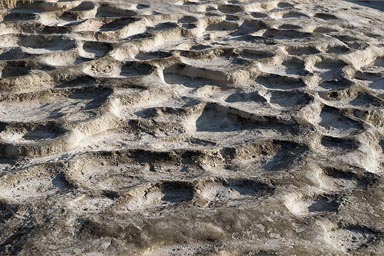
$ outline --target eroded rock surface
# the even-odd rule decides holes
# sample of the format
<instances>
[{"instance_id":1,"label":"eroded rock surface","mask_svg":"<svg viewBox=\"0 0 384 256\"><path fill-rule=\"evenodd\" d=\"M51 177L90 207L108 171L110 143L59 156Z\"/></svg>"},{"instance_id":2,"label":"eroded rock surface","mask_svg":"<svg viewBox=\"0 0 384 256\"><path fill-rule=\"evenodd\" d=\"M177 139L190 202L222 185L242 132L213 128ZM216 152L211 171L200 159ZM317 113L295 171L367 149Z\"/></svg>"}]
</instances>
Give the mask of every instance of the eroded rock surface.
<instances>
[{"instance_id":1,"label":"eroded rock surface","mask_svg":"<svg viewBox=\"0 0 384 256\"><path fill-rule=\"evenodd\" d=\"M16 3L0 13L0 255L384 255L384 193L383 170L384 133L384 17L382 12L342 1L274 1L213 1L205 0L183 1L46 1Z\"/></svg>"}]
</instances>

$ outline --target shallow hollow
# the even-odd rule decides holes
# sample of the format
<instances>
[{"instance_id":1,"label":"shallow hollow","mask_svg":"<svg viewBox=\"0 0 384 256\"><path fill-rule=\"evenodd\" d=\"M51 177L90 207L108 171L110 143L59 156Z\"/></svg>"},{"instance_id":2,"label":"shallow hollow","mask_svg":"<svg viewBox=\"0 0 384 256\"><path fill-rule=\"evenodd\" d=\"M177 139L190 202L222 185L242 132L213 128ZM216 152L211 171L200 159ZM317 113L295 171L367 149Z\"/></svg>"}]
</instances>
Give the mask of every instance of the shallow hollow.
<instances>
[{"instance_id":1,"label":"shallow hollow","mask_svg":"<svg viewBox=\"0 0 384 256\"><path fill-rule=\"evenodd\" d=\"M30 73L30 69L24 64L26 63L11 63L9 62L2 68L1 73L1 78L6 78L20 76L26 75Z\"/></svg>"},{"instance_id":2,"label":"shallow hollow","mask_svg":"<svg viewBox=\"0 0 384 256\"><path fill-rule=\"evenodd\" d=\"M51 35L47 36L39 35L22 35L19 40L19 44L24 47L37 49L58 50L68 50L76 47L76 44L75 40L62 36L57 36Z\"/></svg>"},{"instance_id":3,"label":"shallow hollow","mask_svg":"<svg viewBox=\"0 0 384 256\"><path fill-rule=\"evenodd\" d=\"M196 130L204 132L232 132L246 130L266 129L281 132L296 133L298 130L298 124L293 121L284 121L272 116L257 116L251 117L251 114L224 106L217 105L212 103L207 105L200 116L196 119Z\"/></svg>"},{"instance_id":4,"label":"shallow hollow","mask_svg":"<svg viewBox=\"0 0 384 256\"><path fill-rule=\"evenodd\" d=\"M270 103L275 104L276 104L282 107L289 108L302 107L309 104L313 99L314 98L306 93L299 91L272 91L271 94Z\"/></svg>"},{"instance_id":5,"label":"shallow hollow","mask_svg":"<svg viewBox=\"0 0 384 256\"><path fill-rule=\"evenodd\" d=\"M121 69L121 75L127 77L132 77L143 76L151 74L154 70L154 67L150 65L145 63L135 62L127 62L125 63L124 63Z\"/></svg>"},{"instance_id":6,"label":"shallow hollow","mask_svg":"<svg viewBox=\"0 0 384 256\"><path fill-rule=\"evenodd\" d=\"M187 182L175 181L168 181L164 182L159 185L162 193L163 193L162 200L165 201L172 203L178 203L192 200L192 199L194 195L194 189L193 185Z\"/></svg>"},{"instance_id":7,"label":"shallow hollow","mask_svg":"<svg viewBox=\"0 0 384 256\"><path fill-rule=\"evenodd\" d=\"M363 129L363 125L359 122L351 119L347 117L339 110L338 109L326 106L322 110L320 116L321 118L320 125L324 127L329 129L331 128L336 129L342 131L358 131Z\"/></svg>"},{"instance_id":8,"label":"shallow hollow","mask_svg":"<svg viewBox=\"0 0 384 256\"><path fill-rule=\"evenodd\" d=\"M290 90L305 87L306 85L303 81L302 79L298 78L289 77L277 75L275 74L268 74L258 77L256 80L256 82L270 89Z\"/></svg>"}]
</instances>

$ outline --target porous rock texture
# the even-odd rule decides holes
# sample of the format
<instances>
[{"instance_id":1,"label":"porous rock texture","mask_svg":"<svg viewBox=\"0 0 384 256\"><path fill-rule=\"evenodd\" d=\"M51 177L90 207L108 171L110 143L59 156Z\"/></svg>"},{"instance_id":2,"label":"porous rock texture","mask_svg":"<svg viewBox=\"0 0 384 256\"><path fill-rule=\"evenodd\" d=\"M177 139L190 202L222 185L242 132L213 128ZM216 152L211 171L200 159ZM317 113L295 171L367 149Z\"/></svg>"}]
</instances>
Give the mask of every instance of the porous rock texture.
<instances>
[{"instance_id":1,"label":"porous rock texture","mask_svg":"<svg viewBox=\"0 0 384 256\"><path fill-rule=\"evenodd\" d=\"M384 191L383 168L384 133L384 15L380 11L337 0L251 1L172 0L114 1L44 1L17 2L0 13L0 255L384 255Z\"/></svg>"}]
</instances>

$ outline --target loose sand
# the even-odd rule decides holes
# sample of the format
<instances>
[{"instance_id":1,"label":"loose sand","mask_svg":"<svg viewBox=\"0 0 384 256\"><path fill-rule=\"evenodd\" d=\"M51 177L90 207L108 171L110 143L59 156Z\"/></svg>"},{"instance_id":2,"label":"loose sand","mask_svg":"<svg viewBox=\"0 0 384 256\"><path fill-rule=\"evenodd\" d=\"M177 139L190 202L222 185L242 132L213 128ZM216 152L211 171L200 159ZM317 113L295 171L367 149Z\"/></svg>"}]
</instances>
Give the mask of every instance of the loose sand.
<instances>
[{"instance_id":1,"label":"loose sand","mask_svg":"<svg viewBox=\"0 0 384 256\"><path fill-rule=\"evenodd\" d=\"M185 1L47 1L11 4L0 12L0 255L343 255L384 255L384 191L383 168L384 126L384 12L340 0L252 1Z\"/></svg>"}]
</instances>

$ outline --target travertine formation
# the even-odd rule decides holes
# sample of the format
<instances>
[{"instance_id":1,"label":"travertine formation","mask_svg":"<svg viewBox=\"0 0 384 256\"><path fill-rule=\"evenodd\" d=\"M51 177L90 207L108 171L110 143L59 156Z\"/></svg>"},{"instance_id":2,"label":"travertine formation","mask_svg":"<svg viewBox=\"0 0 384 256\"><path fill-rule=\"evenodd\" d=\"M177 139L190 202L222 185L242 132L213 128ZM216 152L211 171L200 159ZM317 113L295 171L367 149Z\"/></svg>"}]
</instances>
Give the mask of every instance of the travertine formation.
<instances>
[{"instance_id":1,"label":"travertine formation","mask_svg":"<svg viewBox=\"0 0 384 256\"><path fill-rule=\"evenodd\" d=\"M265 0L231 1L58 1L47 0L16 4L14 8L1 10L0 18L0 255L348 255L384 255L384 191L383 168L384 133L384 14L379 11L336 0L318 1L269 1Z\"/></svg>"}]
</instances>

